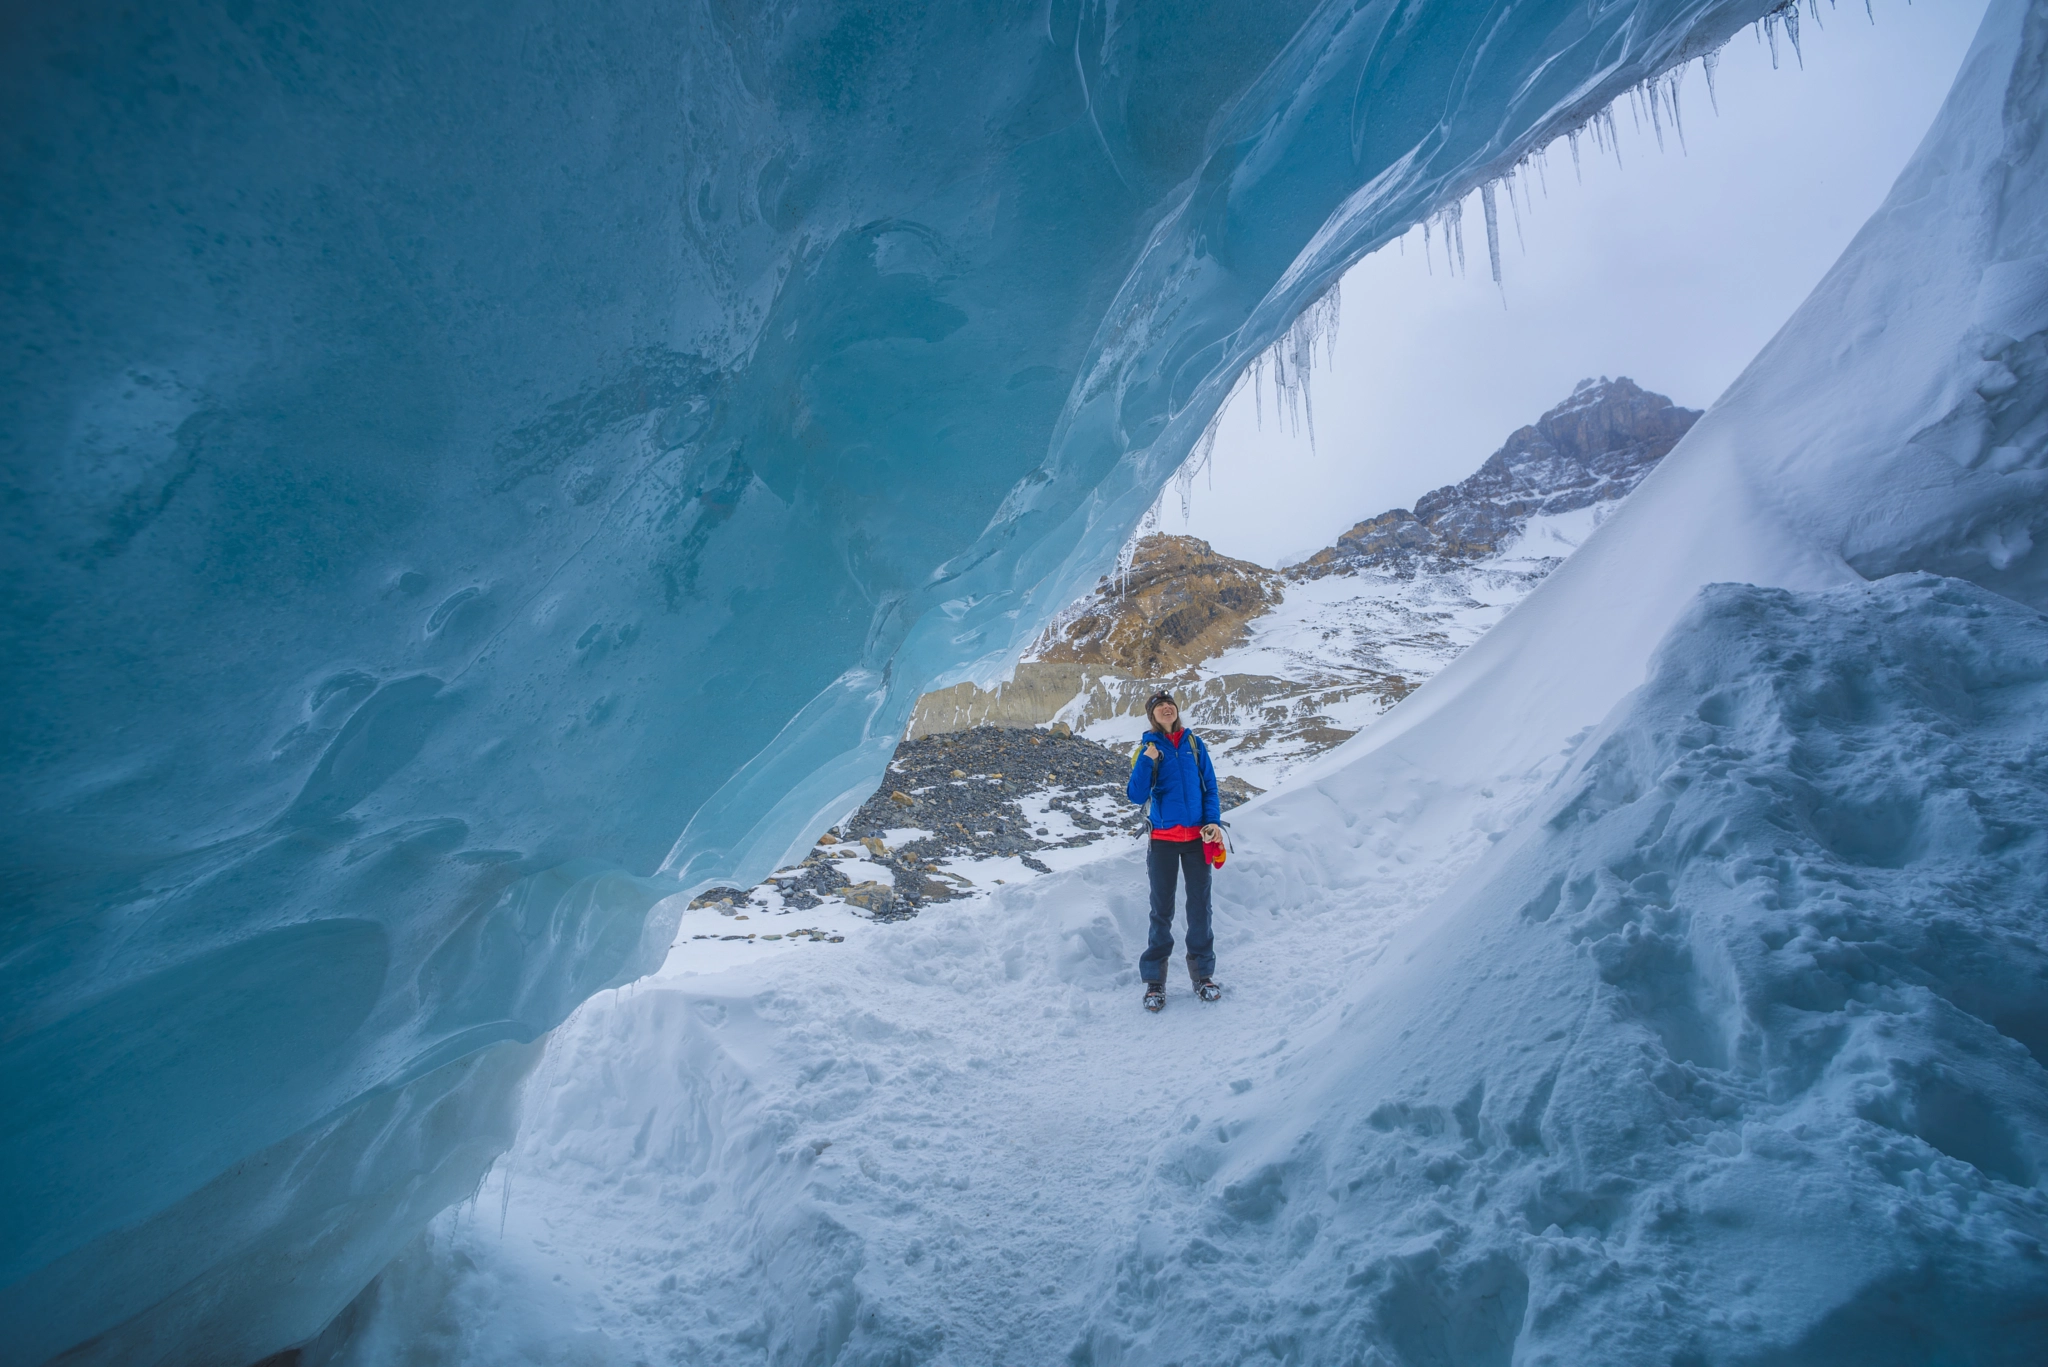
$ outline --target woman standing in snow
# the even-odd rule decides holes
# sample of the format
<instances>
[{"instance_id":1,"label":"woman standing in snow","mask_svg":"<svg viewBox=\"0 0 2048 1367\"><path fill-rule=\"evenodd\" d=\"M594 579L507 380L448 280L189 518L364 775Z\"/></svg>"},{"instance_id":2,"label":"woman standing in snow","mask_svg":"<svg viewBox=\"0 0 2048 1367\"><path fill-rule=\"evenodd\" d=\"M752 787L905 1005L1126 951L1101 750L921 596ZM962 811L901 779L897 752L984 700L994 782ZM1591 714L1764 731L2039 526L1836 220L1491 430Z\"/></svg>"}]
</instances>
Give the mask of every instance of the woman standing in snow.
<instances>
[{"instance_id":1,"label":"woman standing in snow","mask_svg":"<svg viewBox=\"0 0 2048 1367\"><path fill-rule=\"evenodd\" d=\"M1186 877L1187 966L1197 994L1204 1001L1219 1000L1221 988L1213 979L1215 960L1210 911L1211 849L1221 854L1220 804L1216 776L1204 743L1181 725L1173 696L1161 691L1147 702L1148 729L1134 753L1126 796L1134 803L1148 803L1152 831L1148 846L1150 913L1148 944L1139 962L1146 1010L1157 1011L1163 1008L1165 967L1174 945L1172 930L1176 876Z\"/></svg>"}]
</instances>

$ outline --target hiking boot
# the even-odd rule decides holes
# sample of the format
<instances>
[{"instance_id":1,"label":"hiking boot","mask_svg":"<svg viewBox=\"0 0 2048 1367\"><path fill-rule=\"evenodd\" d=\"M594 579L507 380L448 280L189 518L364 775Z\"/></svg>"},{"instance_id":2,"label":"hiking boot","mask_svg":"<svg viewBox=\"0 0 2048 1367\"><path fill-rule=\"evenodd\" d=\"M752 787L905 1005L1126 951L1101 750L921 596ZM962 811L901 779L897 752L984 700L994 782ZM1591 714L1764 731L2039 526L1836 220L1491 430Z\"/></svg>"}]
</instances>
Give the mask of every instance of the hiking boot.
<instances>
[{"instance_id":1,"label":"hiking boot","mask_svg":"<svg viewBox=\"0 0 2048 1367\"><path fill-rule=\"evenodd\" d=\"M1195 992L1199 999L1206 1002L1214 1002L1220 1000L1222 990L1220 984L1211 978L1202 978L1195 983Z\"/></svg>"},{"instance_id":2,"label":"hiking boot","mask_svg":"<svg viewBox=\"0 0 2048 1367\"><path fill-rule=\"evenodd\" d=\"M1163 1008L1165 1001L1164 987L1163 982L1148 982L1145 986L1143 1001L1145 1009L1151 1012L1158 1012Z\"/></svg>"}]
</instances>

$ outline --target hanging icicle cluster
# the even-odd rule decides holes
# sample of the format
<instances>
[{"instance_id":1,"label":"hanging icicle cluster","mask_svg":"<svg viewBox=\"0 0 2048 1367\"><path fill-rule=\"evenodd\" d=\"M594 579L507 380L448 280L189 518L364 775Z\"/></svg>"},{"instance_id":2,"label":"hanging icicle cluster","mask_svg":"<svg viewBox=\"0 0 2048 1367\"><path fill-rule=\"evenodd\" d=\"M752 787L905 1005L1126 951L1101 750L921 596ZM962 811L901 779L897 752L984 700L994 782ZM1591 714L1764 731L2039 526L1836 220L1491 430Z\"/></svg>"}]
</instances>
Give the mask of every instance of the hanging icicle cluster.
<instances>
[{"instance_id":1,"label":"hanging icicle cluster","mask_svg":"<svg viewBox=\"0 0 2048 1367\"><path fill-rule=\"evenodd\" d=\"M1318 343L1324 344L1326 361L1333 360L1341 306L1340 281L1333 281L1327 290L1298 314L1286 333L1256 359L1250 368L1256 419L1263 427L1263 391L1267 369L1271 368L1277 420L1284 407L1292 433L1299 434L1305 425L1312 449L1315 441L1310 383ZM1213 449L1214 419L1203 440Z\"/></svg>"},{"instance_id":2,"label":"hanging icicle cluster","mask_svg":"<svg viewBox=\"0 0 2048 1367\"><path fill-rule=\"evenodd\" d=\"M1693 59L1689 58L1672 69L1642 81L1625 92L1638 133L1647 122L1661 152L1666 150L1664 135L1667 124L1677 136L1682 153L1687 151L1681 99L1684 79ZM1491 278L1498 287L1502 282L1498 197L1505 191L1521 242L1521 207L1529 200L1525 173L1534 166L1547 194L1547 155L1552 144L1523 156L1502 176L1477 187L1486 227ZM1613 156L1618 167L1624 167L1615 112L1619 97L1561 134L1570 152L1576 178L1582 179L1581 136L1589 137L1597 151ZM1433 238L1440 232L1444 239L1447 268L1454 274L1464 275L1463 194L1422 221L1426 261L1433 273ZM1759 40L1770 44L1774 68L1778 62L1777 35L1781 27L1804 65L1799 43L1800 0L1787 0L1756 23ZM1718 48L1697 54L1713 111L1719 113L1716 79L1720 53ZM1812 23L1820 24L1819 0L1803 0ZM1518 202L1513 194L1518 180L1523 181L1523 201ZM1867 11L1875 23L1871 0L1865 0Z\"/></svg>"},{"instance_id":3,"label":"hanging icicle cluster","mask_svg":"<svg viewBox=\"0 0 2048 1367\"><path fill-rule=\"evenodd\" d=\"M1800 0L1786 0L1781 5L1757 21L1755 27L1759 40L1768 44L1773 70L1780 64L1776 30L1782 26L1799 65L1803 70L1803 53L1800 46ZM1822 26L1818 0L1805 0L1808 15L1816 28ZM1866 15L1874 26L1875 18L1872 0L1865 0ZM1829 0L1830 9L1835 8L1835 0Z\"/></svg>"},{"instance_id":4,"label":"hanging icicle cluster","mask_svg":"<svg viewBox=\"0 0 2048 1367\"><path fill-rule=\"evenodd\" d=\"M1143 539L1158 530L1160 518L1160 503L1155 501L1119 550L1116 566L1112 576L1113 591L1115 595L1122 596L1127 592L1129 577L1133 566L1138 545Z\"/></svg>"},{"instance_id":5,"label":"hanging icicle cluster","mask_svg":"<svg viewBox=\"0 0 2048 1367\"><path fill-rule=\"evenodd\" d=\"M1284 411L1295 436L1306 430L1312 446L1315 440L1310 381L1317 343L1324 343L1326 360L1333 359L1340 307L1339 284L1335 283L1299 314L1286 333L1247 367L1172 479L1184 522L1190 516L1193 480L1210 468L1221 418L1248 377L1253 387L1255 418L1263 428L1264 386L1270 368L1277 417ZM1518 243L1525 250L1521 219L1525 205L1533 213L1527 174L1533 166L1547 198L1547 159L1552 143L1523 155L1504 174L1477 187L1484 222L1491 280L1504 290L1498 206L1501 194L1506 195ZM1667 122L1686 152L1681 99L1683 81L1692 57L1673 68L1625 91L1638 133L1646 120L1661 152L1665 150L1664 132ZM1434 239L1441 236L1448 272L1465 275L1464 204L1469 189L1454 196L1421 222L1426 267L1434 273ZM1624 167L1615 113L1620 96L1563 132L1577 179L1582 179L1580 136L1588 136L1597 152L1613 155L1618 167ZM1781 26L1802 68L1800 0L1786 0L1755 23L1758 38L1769 45L1774 70L1779 64L1778 33ZM1166 498L1164 490L1119 552L1114 578L1115 592L1124 592L1139 540L1158 531ZM1716 78L1720 52L1717 48L1698 54L1711 107L1719 114ZM1803 0L1812 23L1820 25L1819 0ZM1872 0L1865 0L1866 12L1875 23Z\"/></svg>"},{"instance_id":6,"label":"hanging icicle cluster","mask_svg":"<svg viewBox=\"0 0 2048 1367\"><path fill-rule=\"evenodd\" d=\"M1628 95L1636 128L1639 134L1646 116L1654 134L1660 153L1665 152L1664 129L1667 118L1679 138L1681 149L1685 148L1680 101L1681 85L1687 66L1681 65L1660 76L1649 78L1628 90Z\"/></svg>"}]
</instances>

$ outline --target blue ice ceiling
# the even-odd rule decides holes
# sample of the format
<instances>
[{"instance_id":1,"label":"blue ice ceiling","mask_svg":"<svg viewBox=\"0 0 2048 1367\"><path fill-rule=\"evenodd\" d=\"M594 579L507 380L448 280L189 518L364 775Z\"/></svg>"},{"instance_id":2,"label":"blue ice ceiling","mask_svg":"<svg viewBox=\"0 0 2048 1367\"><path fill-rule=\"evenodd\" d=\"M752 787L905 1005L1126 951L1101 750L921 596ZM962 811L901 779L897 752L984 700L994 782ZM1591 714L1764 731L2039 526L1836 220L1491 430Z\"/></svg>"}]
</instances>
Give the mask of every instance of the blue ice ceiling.
<instances>
[{"instance_id":1,"label":"blue ice ceiling","mask_svg":"<svg viewBox=\"0 0 2048 1367\"><path fill-rule=\"evenodd\" d=\"M917 694L946 673L1002 660L1103 566L1210 419L1236 374L1357 258L1662 69L1712 49L1770 1L1097 3L263 4L20 7L0 21L5 603L6 940L0 954L0 1322L27 1362L85 1343L80 1361L117 1360L137 1341L186 1344L190 1360L261 1356L312 1331L491 1160L532 1041L593 992L651 968L669 936L648 907L677 886L758 875L871 787Z\"/></svg>"}]
</instances>

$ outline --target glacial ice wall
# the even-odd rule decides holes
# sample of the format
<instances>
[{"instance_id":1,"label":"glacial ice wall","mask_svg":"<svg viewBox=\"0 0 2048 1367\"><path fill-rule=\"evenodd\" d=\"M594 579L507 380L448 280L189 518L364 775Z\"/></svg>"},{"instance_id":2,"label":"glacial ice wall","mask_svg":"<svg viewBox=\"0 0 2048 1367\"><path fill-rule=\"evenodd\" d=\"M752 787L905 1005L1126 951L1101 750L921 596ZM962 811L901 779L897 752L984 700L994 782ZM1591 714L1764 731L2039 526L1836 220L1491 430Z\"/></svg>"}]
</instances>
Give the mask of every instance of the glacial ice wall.
<instances>
[{"instance_id":1,"label":"glacial ice wall","mask_svg":"<svg viewBox=\"0 0 2048 1367\"><path fill-rule=\"evenodd\" d=\"M2048 1311L2048 964L2042 933L2048 630L2040 611L2048 438L2039 360L2048 330L2048 179L2041 175L2048 3L1994 0L1939 118L1893 192L1809 301L1619 513L1483 641L1308 779L1240 808L1217 911L1231 994L1220 1007L1173 1003L1132 1048L1132 964L1146 930L1137 852L1002 890L966 915L938 911L855 947L857 972L796 956L603 998L555 1036L492 1219L449 1214L314 1357L343 1364L536 1360L996 1361L1024 1343L1080 1364L1258 1360L1422 1364L2033 1364Z\"/></svg>"},{"instance_id":2,"label":"glacial ice wall","mask_svg":"<svg viewBox=\"0 0 2048 1367\"><path fill-rule=\"evenodd\" d=\"M761 872L874 779L913 699L934 679L1002 660L1105 561L1203 428L1236 374L1354 259L1662 68L1710 49L1768 2L983 5L278 5L187 0L137 11L101 3L11 11L4 21L5 369L7 940L0 962L0 1320L13 1357L112 1360L146 1339L169 1361L251 1359L308 1333L488 1158L531 1042L597 988L641 972L667 939L646 911L669 888Z\"/></svg>"}]
</instances>

